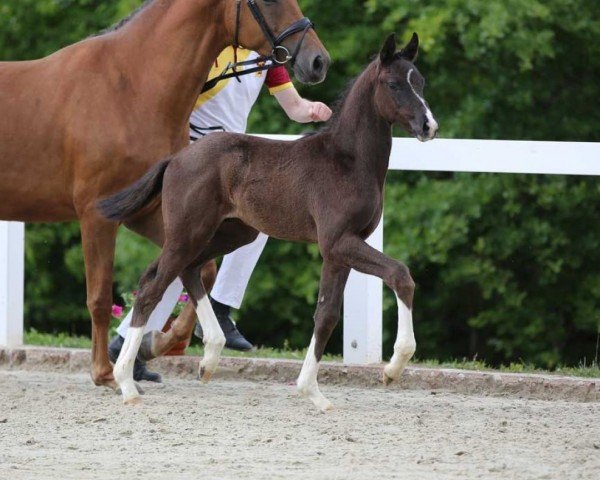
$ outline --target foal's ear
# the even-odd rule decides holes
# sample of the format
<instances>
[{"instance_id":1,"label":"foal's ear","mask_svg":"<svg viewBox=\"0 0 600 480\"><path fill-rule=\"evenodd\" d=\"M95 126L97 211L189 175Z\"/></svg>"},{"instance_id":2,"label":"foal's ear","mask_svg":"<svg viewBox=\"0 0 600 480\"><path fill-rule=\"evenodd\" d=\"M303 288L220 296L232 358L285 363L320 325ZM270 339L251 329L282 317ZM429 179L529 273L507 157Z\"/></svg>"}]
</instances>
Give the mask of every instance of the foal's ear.
<instances>
[{"instance_id":1,"label":"foal's ear","mask_svg":"<svg viewBox=\"0 0 600 480\"><path fill-rule=\"evenodd\" d=\"M403 48L400 52L400 56L408 60L413 64L417 58L419 49L419 38L417 33L413 33L412 37L407 46Z\"/></svg>"},{"instance_id":2,"label":"foal's ear","mask_svg":"<svg viewBox=\"0 0 600 480\"><path fill-rule=\"evenodd\" d=\"M383 65L391 64L393 62L396 51L396 36L394 32L387 37L383 46L380 53L380 60Z\"/></svg>"}]
</instances>

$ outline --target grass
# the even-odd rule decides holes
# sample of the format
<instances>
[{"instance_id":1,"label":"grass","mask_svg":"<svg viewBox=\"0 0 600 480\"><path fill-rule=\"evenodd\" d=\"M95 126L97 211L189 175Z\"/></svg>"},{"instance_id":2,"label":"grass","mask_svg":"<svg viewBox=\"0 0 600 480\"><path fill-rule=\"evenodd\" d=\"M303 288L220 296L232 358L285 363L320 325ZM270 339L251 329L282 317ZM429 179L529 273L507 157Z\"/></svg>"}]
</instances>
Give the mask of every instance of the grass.
<instances>
[{"instance_id":1,"label":"grass","mask_svg":"<svg viewBox=\"0 0 600 480\"><path fill-rule=\"evenodd\" d=\"M595 361L590 365L581 364L574 367L560 366L550 371L538 368L530 364L520 363L513 363L495 368L480 360L471 360L467 359L448 361L444 361L420 359L414 359L410 364L433 368L449 368L479 371L497 371L515 373L540 373L592 378L600 378L600 365ZM25 344L30 345L46 346L68 348L91 348L91 340L87 337L70 336L63 333L55 334L42 333L32 329L24 333ZM300 350L294 350L290 348L278 349L261 347L249 352L241 352L225 349L224 356L237 357L303 360L306 354L306 349ZM203 348L199 345L191 345L186 351L187 355L202 356ZM342 362L342 356L327 354L323 357L324 361Z\"/></svg>"}]
</instances>

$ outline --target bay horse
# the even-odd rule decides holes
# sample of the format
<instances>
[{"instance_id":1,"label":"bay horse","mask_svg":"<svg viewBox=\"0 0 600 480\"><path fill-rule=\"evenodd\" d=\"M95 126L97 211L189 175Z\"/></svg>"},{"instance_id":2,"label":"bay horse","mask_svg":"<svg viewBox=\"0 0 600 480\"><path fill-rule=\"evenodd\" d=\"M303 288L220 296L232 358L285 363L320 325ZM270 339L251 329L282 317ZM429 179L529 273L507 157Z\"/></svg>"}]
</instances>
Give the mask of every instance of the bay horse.
<instances>
[{"instance_id":1,"label":"bay horse","mask_svg":"<svg viewBox=\"0 0 600 480\"><path fill-rule=\"evenodd\" d=\"M379 223L382 214L384 186L392 143L392 124L398 124L422 141L434 139L438 125L423 97L424 79L414 65L419 43L416 33L402 50L396 53L396 41L393 33L386 40L378 56L355 81L332 120L319 132L292 142L268 140L239 134L217 133L209 136L158 164L133 185L99 203L99 209L108 220L125 221L161 194L166 239L161 254L143 275L131 325L115 368L115 377L122 390L124 403L138 403L139 396L133 382L132 367L142 341L145 323L169 284L179 275L191 298L204 332L205 354L200 365L200 377L206 382L215 371L225 340L197 271L206 262L254 240L259 231L280 239L318 243L323 261L314 332L297 384L300 392L323 411L332 407L317 386L318 367L326 344L338 320L345 286L351 268L381 278L395 292L398 303L398 332L391 361L384 369L385 384L398 378L416 349L412 320L412 308L415 285L407 267L369 246L365 241Z\"/></svg>"},{"instance_id":2,"label":"bay horse","mask_svg":"<svg viewBox=\"0 0 600 480\"><path fill-rule=\"evenodd\" d=\"M291 60L296 78L305 84L323 81L330 62L329 56L312 28L312 23L303 17L296 0L148 0L137 12L113 30L84 40L37 61L0 62L0 219L29 222L49 222L80 221L87 282L87 303L92 319L92 379L96 384L116 387L107 351L108 332L112 300L112 274L117 224L102 217L95 208L97 200L123 188L142 176L156 162L188 145L188 119L213 63L221 51L229 45L239 45L277 58L280 63ZM128 227L161 245L163 240L160 200L126 222Z\"/></svg>"}]
</instances>

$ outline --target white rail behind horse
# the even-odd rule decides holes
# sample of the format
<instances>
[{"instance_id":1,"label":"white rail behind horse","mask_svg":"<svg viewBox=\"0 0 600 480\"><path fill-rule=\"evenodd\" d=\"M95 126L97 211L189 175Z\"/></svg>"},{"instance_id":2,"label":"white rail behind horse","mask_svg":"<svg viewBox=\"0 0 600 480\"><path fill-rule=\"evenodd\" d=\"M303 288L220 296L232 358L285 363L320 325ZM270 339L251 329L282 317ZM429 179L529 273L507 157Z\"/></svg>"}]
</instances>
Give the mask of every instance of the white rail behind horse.
<instances>
[{"instance_id":1,"label":"white rail behind horse","mask_svg":"<svg viewBox=\"0 0 600 480\"><path fill-rule=\"evenodd\" d=\"M424 144L408 138L395 138L390 161L390 170L547 174L582 175L600 175L600 143L469 140L450 140L440 139ZM350 364L380 363L382 358L382 283L379 279L352 271L347 285L344 303L344 362ZM22 224L11 222L0 222L0 346L16 346L23 342L24 229ZM368 241L375 248L383 250L383 229L381 224ZM283 140L293 140L300 137L288 135L259 135L268 138Z\"/></svg>"}]
</instances>

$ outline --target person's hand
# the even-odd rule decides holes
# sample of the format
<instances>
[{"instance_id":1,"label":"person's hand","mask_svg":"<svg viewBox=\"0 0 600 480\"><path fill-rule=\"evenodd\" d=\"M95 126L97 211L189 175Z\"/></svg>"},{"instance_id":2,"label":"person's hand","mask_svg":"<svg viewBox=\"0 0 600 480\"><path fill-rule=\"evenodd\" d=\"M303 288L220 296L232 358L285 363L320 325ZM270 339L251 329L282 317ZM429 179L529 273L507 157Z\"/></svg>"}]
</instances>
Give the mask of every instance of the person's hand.
<instances>
[{"instance_id":1,"label":"person's hand","mask_svg":"<svg viewBox=\"0 0 600 480\"><path fill-rule=\"evenodd\" d=\"M329 120L332 114L331 110L328 106L323 103L319 102L312 102L309 109L309 113L310 119L314 122L323 122Z\"/></svg>"}]
</instances>

